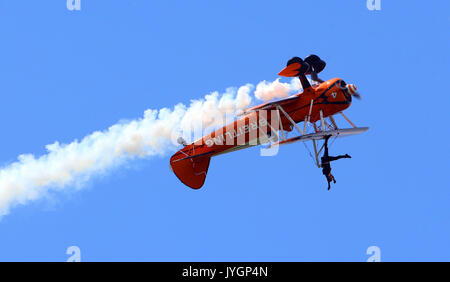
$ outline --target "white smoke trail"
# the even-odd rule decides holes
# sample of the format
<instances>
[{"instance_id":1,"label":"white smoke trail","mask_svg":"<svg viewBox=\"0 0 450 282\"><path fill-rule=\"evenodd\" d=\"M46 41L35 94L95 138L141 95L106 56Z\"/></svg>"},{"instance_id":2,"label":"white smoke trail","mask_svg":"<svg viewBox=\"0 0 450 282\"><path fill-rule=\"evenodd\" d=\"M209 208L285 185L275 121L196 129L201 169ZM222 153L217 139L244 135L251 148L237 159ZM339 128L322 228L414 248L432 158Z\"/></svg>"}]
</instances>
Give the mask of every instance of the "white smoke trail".
<instances>
[{"instance_id":1,"label":"white smoke trail","mask_svg":"<svg viewBox=\"0 0 450 282\"><path fill-rule=\"evenodd\" d=\"M199 100L192 100L189 107L179 103L172 109L164 108L160 110L146 110L143 117L139 119L116 124L104 131L97 131L85 137L80 141L76 140L69 144L61 144L57 142L46 146L48 153L37 158L30 154L20 155L17 161L0 169L0 216L7 214L11 207L41 198L50 190L62 190L68 187L80 187L93 176L103 173L122 164L127 161L136 158L143 158L155 155L160 155L176 148L174 140L179 136L181 129L199 123L202 127L219 126L224 114L234 114L248 107L253 99L250 95L253 85L248 84L238 88L229 88L222 96L216 91ZM294 82L281 84L278 79L270 83L263 81L257 85L255 93L256 97L265 100L288 95L292 91L298 90L299 86Z\"/></svg>"},{"instance_id":2,"label":"white smoke trail","mask_svg":"<svg viewBox=\"0 0 450 282\"><path fill-rule=\"evenodd\" d=\"M292 91L296 91L301 89L301 82L297 79L292 79L290 83L285 83L279 82L279 78L272 82L261 81L256 87L255 93L255 97L261 100L266 101L270 100L274 98L281 98L289 95Z\"/></svg>"}]
</instances>

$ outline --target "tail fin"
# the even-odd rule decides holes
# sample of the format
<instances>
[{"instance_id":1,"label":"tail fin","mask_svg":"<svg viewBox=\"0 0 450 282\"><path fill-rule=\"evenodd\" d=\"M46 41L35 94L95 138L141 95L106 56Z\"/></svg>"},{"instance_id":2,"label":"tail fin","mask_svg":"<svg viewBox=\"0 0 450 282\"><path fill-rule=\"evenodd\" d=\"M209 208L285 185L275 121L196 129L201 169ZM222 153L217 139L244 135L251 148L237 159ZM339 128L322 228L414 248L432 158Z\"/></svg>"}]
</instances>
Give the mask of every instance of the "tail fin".
<instances>
[{"instance_id":1,"label":"tail fin","mask_svg":"<svg viewBox=\"0 0 450 282\"><path fill-rule=\"evenodd\" d=\"M202 187L205 181L211 157L210 155L194 156L190 157L186 157L179 151L171 157L170 162L170 166L172 170L181 182L193 189L198 189Z\"/></svg>"}]
</instances>

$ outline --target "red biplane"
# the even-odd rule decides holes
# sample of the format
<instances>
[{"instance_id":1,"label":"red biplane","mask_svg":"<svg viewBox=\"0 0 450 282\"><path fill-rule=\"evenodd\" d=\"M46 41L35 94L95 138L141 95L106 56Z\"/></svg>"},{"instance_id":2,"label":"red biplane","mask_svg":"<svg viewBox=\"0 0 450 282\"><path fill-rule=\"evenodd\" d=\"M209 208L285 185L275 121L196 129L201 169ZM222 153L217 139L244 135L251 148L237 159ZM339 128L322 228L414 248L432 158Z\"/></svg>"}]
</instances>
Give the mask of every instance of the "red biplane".
<instances>
[{"instance_id":1,"label":"red biplane","mask_svg":"<svg viewBox=\"0 0 450 282\"><path fill-rule=\"evenodd\" d=\"M270 143L270 147L298 142L312 141L314 152L314 158L316 165L320 168L319 156L323 148L319 148L318 142L328 135L338 137L359 134L368 130L368 127L357 127L342 112L351 105L352 97L360 98L355 85L345 83L341 78L336 78L325 81L319 80L318 75L327 64L316 55L310 55L303 60L299 57L295 57L289 60L286 67L278 74L282 76L299 78L303 88L302 92L283 99L262 104L245 110L237 120L213 132L190 144L179 138L179 143L185 146L170 158L170 167L181 182L194 189L198 189L203 186L208 170L211 157L230 152L262 144ZM351 126L350 128L339 128L333 116L340 113ZM287 133L295 128L300 135L287 139ZM311 76L312 86L307 78L307 74ZM302 126L297 124L303 122Z\"/></svg>"}]
</instances>

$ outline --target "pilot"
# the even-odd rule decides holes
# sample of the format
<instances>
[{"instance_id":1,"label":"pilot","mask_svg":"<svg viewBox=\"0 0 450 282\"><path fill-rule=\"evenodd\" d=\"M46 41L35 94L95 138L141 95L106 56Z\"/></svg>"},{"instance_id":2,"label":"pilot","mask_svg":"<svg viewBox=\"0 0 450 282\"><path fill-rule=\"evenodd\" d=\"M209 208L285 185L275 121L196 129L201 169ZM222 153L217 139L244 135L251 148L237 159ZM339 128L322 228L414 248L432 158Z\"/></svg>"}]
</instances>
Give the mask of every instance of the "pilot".
<instances>
[{"instance_id":1,"label":"pilot","mask_svg":"<svg viewBox=\"0 0 450 282\"><path fill-rule=\"evenodd\" d=\"M330 162L333 161L338 160L342 158L351 158L351 156L347 154L345 155L340 155L335 157L333 156L329 156L328 153L328 141L331 136L332 135L327 135L325 138L324 148L325 146L324 154L321 159L321 162L322 172L326 178L328 183L328 189L329 191L331 187L330 182L336 183L336 181L334 177L331 173L331 169Z\"/></svg>"},{"instance_id":2,"label":"pilot","mask_svg":"<svg viewBox=\"0 0 450 282\"><path fill-rule=\"evenodd\" d=\"M310 76L311 76L311 80L317 83L322 83L325 81L321 79L318 76L317 72L313 71L311 71Z\"/></svg>"}]
</instances>

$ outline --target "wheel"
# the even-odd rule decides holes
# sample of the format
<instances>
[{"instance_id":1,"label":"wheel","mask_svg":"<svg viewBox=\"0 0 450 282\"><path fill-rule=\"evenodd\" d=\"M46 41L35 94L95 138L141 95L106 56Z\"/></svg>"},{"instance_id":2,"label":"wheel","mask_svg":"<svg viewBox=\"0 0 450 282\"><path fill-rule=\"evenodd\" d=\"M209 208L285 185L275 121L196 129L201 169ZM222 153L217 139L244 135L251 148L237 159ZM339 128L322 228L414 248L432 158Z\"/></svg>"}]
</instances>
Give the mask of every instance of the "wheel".
<instances>
[{"instance_id":1,"label":"wheel","mask_svg":"<svg viewBox=\"0 0 450 282\"><path fill-rule=\"evenodd\" d=\"M326 64L326 62L320 59L320 57L316 55L312 54L312 55L307 56L304 61L309 64L314 72L319 73L325 68Z\"/></svg>"}]
</instances>

